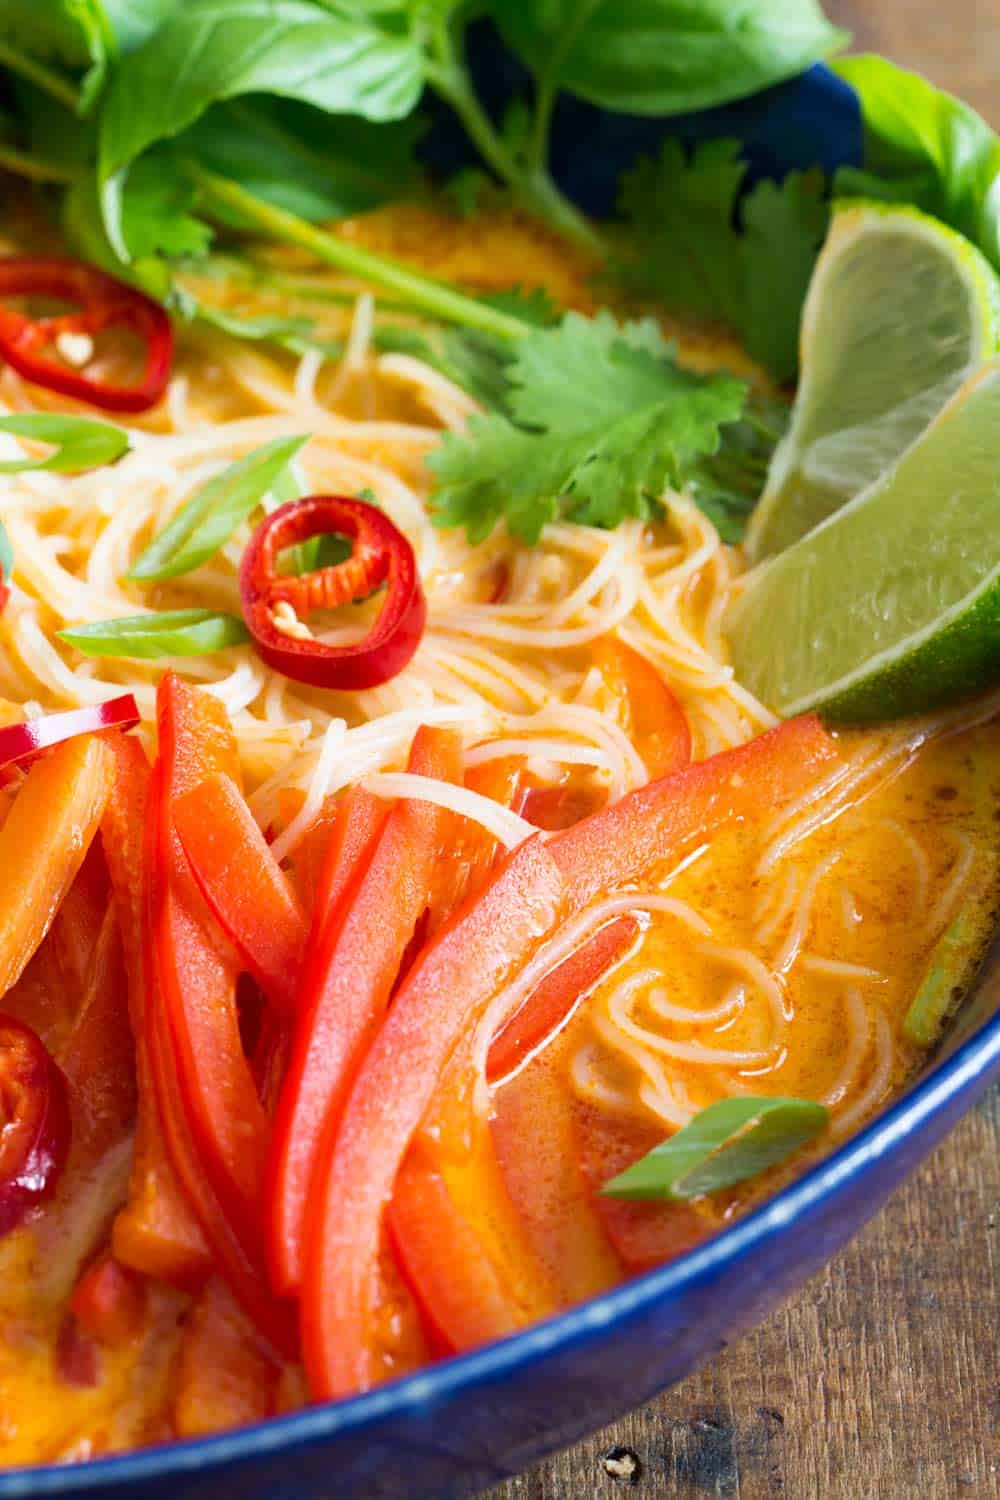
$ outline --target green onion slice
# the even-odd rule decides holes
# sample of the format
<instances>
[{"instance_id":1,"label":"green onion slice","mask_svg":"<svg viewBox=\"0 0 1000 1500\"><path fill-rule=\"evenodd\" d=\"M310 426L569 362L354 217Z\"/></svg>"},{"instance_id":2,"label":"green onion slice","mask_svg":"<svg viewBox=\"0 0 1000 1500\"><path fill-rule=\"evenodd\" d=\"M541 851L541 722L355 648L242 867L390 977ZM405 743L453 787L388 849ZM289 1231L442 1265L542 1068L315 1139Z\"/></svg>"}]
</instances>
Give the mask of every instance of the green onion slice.
<instances>
[{"instance_id":1,"label":"green onion slice","mask_svg":"<svg viewBox=\"0 0 1000 1500\"><path fill-rule=\"evenodd\" d=\"M86 655L149 659L177 656L207 655L247 641L249 636L243 621L239 617L204 609L186 609L126 617L71 627L59 632L59 637Z\"/></svg>"},{"instance_id":2,"label":"green onion slice","mask_svg":"<svg viewBox=\"0 0 1000 1500\"><path fill-rule=\"evenodd\" d=\"M6 475L41 470L63 473L83 472L113 464L129 451L130 445L128 434L120 428L91 418L73 417L52 413L19 413L0 418L0 432L51 445L54 451L40 459L27 458L0 462L0 474Z\"/></svg>"},{"instance_id":3,"label":"green onion slice","mask_svg":"<svg viewBox=\"0 0 1000 1500\"><path fill-rule=\"evenodd\" d=\"M754 1177L816 1138L826 1127L829 1117L825 1106L793 1098L744 1098L723 1099L702 1110L689 1124L604 1186L603 1194L617 1198L659 1201L685 1201L712 1193Z\"/></svg>"},{"instance_id":4,"label":"green onion slice","mask_svg":"<svg viewBox=\"0 0 1000 1500\"><path fill-rule=\"evenodd\" d=\"M131 580L148 581L174 578L193 571L214 556L273 489L285 468L308 440L304 435L276 440L259 448L214 477L187 502L168 525L148 546L133 566L128 576Z\"/></svg>"}]
</instances>

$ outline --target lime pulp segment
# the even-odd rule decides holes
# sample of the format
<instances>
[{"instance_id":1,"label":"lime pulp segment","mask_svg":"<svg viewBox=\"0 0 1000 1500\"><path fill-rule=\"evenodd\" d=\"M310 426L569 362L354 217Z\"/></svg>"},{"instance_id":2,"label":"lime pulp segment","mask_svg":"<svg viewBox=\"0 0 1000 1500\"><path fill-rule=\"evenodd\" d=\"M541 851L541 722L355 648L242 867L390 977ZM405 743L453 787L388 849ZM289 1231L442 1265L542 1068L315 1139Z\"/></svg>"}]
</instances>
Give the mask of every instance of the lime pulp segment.
<instances>
[{"instance_id":1,"label":"lime pulp segment","mask_svg":"<svg viewBox=\"0 0 1000 1500\"><path fill-rule=\"evenodd\" d=\"M847 201L839 206L812 281L803 320L802 377L790 428L775 457L765 492L750 527L747 546L754 559L782 551L882 476L945 406L967 375L1000 348L1000 282L982 254L959 234L912 208Z\"/></svg>"},{"instance_id":2,"label":"lime pulp segment","mask_svg":"<svg viewBox=\"0 0 1000 1500\"><path fill-rule=\"evenodd\" d=\"M995 681L1000 653L1000 363L996 357L968 379L939 417L889 473L803 538L751 572L726 621L737 672L746 686L777 712L789 715L816 708L841 719L871 721L920 712Z\"/></svg>"}]
</instances>

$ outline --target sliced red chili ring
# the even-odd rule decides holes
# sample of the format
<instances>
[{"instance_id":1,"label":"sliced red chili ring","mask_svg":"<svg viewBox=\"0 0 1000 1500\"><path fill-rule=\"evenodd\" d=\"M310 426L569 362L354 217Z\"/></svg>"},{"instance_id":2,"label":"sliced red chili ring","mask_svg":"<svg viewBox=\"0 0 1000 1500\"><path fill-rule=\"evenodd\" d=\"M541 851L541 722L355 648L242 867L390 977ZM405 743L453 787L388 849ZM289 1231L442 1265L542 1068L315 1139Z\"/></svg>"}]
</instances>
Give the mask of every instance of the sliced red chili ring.
<instances>
[{"instance_id":1,"label":"sliced red chili ring","mask_svg":"<svg viewBox=\"0 0 1000 1500\"><path fill-rule=\"evenodd\" d=\"M145 411L159 400L169 380L173 355L173 332L166 311L148 296L90 265L66 259L16 258L0 259L0 355L25 378L41 386L106 410L132 413ZM145 344L145 365L140 379L127 385L111 384L72 368L58 358L58 340L65 334L93 336L115 328L130 331ZM80 310L54 316L33 317L2 304L3 299L43 298L71 304Z\"/></svg>"},{"instance_id":2,"label":"sliced red chili ring","mask_svg":"<svg viewBox=\"0 0 1000 1500\"><path fill-rule=\"evenodd\" d=\"M424 631L426 606L412 545L382 511L362 500L340 496L313 496L284 505L261 524L244 554L240 576L243 615L258 652L270 666L292 679L328 689L357 690L374 687L396 676L413 657ZM310 613L364 600L384 584L386 591L381 610L367 637L355 644L333 646L317 640L298 628ZM279 574L276 567L279 554L319 534L338 534L353 544L350 555L340 563L299 576ZM280 606L290 607L285 618Z\"/></svg>"},{"instance_id":3,"label":"sliced red chili ring","mask_svg":"<svg viewBox=\"0 0 1000 1500\"><path fill-rule=\"evenodd\" d=\"M65 1162L70 1142L70 1117L67 1081L36 1034L21 1022L6 1014L0 1016L0 1235L8 1233L18 1225L29 1210L52 1191Z\"/></svg>"}]
</instances>

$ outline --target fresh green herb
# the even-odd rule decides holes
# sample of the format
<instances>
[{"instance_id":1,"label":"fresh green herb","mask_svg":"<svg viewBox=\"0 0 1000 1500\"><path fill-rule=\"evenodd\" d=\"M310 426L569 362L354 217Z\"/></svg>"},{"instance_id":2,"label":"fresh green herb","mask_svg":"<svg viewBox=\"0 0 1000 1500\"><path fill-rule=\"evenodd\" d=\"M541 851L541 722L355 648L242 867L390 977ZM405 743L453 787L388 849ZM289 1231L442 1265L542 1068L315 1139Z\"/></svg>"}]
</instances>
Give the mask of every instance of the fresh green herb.
<instances>
[{"instance_id":1,"label":"fresh green herb","mask_svg":"<svg viewBox=\"0 0 1000 1500\"><path fill-rule=\"evenodd\" d=\"M214 105L175 143L178 154L190 154L204 167L239 182L250 194L311 222L338 219L360 213L407 194L419 180L415 149L423 130L416 116L387 128L355 116L325 114L322 110L293 99L243 98ZM244 227L237 214L229 218L236 229ZM132 196L132 170L125 202ZM132 245L127 223L124 237Z\"/></svg>"},{"instance_id":2,"label":"fresh green herb","mask_svg":"<svg viewBox=\"0 0 1000 1500\"><path fill-rule=\"evenodd\" d=\"M0 63L69 109L89 106L103 82L108 62L108 40L101 6L94 0L54 0L48 4L41 4L36 0L0 0ZM63 69L85 70L79 93L72 80L63 75Z\"/></svg>"},{"instance_id":3,"label":"fresh green herb","mask_svg":"<svg viewBox=\"0 0 1000 1500\"><path fill-rule=\"evenodd\" d=\"M473 419L465 435L450 434L430 460L440 485L434 500L438 525L465 527L472 539L483 539L501 519L515 536L534 543L545 523L561 514L585 524L614 527L626 518L654 516L666 485L682 486L694 461L718 452L722 427L739 419L746 399L746 385L728 376L701 377L679 368L655 321L620 325L605 311L592 320L570 313L557 329L530 331L521 341L509 370L508 417L496 414Z\"/></svg>"},{"instance_id":4,"label":"fresh green herb","mask_svg":"<svg viewBox=\"0 0 1000 1500\"><path fill-rule=\"evenodd\" d=\"M129 451L130 444L127 433L115 426L89 418L65 416L53 413L18 413L0 419L0 433L7 433L52 446L54 451L42 458L0 461L0 474L14 474L27 471L42 470L64 473L77 473L113 464Z\"/></svg>"},{"instance_id":5,"label":"fresh green herb","mask_svg":"<svg viewBox=\"0 0 1000 1500\"><path fill-rule=\"evenodd\" d=\"M790 172L781 184L762 181L740 202L748 167L737 141L712 141L689 155L677 141L667 141L658 159L640 162L624 179L620 206L627 225L627 254L618 257L613 269L620 280L639 296L655 298L672 312L727 324L740 335L749 352L782 381L791 378L797 370L799 325L809 281L827 229L829 216L821 172Z\"/></svg>"},{"instance_id":6,"label":"fresh green herb","mask_svg":"<svg viewBox=\"0 0 1000 1500\"><path fill-rule=\"evenodd\" d=\"M751 5L722 0L635 0L626 8L617 0L500 0L491 8L505 38L532 71L544 98L562 88L606 109L661 117L698 110L762 90L769 85L795 75L844 44L848 37L827 22L816 0L793 4L786 0L755 0Z\"/></svg>"},{"instance_id":7,"label":"fresh green herb","mask_svg":"<svg viewBox=\"0 0 1000 1500\"><path fill-rule=\"evenodd\" d=\"M138 615L71 627L58 632L60 638L86 655L138 659L156 659L164 657L206 655L247 642L249 636L243 621L238 617L205 609L189 609Z\"/></svg>"},{"instance_id":8,"label":"fresh green herb","mask_svg":"<svg viewBox=\"0 0 1000 1500\"><path fill-rule=\"evenodd\" d=\"M655 1201L685 1201L716 1192L751 1178L783 1160L816 1138L827 1126L829 1115L824 1106L795 1098L729 1098L710 1105L673 1136L605 1185L602 1192L609 1197Z\"/></svg>"},{"instance_id":9,"label":"fresh green herb","mask_svg":"<svg viewBox=\"0 0 1000 1500\"><path fill-rule=\"evenodd\" d=\"M720 447L716 453L699 459L692 465L687 484L695 501L716 527L723 541L734 544L741 541L747 521L764 489L773 454L788 425L790 409L786 404L752 391L742 418L723 429Z\"/></svg>"},{"instance_id":10,"label":"fresh green herb","mask_svg":"<svg viewBox=\"0 0 1000 1500\"><path fill-rule=\"evenodd\" d=\"M835 68L860 97L866 135L864 169L842 168L837 177L837 190L843 194L911 203L952 226L978 245L995 267L1000 270L1000 195L996 187L1000 172L1000 138L972 108L917 75L906 71L877 56L857 56L838 62Z\"/></svg>"},{"instance_id":11,"label":"fresh green herb","mask_svg":"<svg viewBox=\"0 0 1000 1500\"><path fill-rule=\"evenodd\" d=\"M274 440L232 465L208 482L177 514L164 530L151 542L127 575L133 580L146 581L169 579L191 572L212 557L261 503L291 460L308 439L304 436Z\"/></svg>"}]
</instances>

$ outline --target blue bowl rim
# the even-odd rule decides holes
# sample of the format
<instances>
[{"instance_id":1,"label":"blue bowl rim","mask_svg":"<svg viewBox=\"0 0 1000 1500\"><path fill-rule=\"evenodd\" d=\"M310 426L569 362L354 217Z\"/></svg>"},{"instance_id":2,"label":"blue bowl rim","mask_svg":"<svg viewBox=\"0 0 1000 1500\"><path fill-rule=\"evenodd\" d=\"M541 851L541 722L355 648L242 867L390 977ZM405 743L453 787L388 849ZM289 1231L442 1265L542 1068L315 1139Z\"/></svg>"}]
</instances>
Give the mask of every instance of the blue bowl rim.
<instances>
[{"instance_id":1,"label":"blue bowl rim","mask_svg":"<svg viewBox=\"0 0 1000 1500\"><path fill-rule=\"evenodd\" d=\"M581 1345L614 1324L704 1285L777 1235L785 1233L825 1201L848 1191L863 1174L902 1141L917 1137L921 1129L965 1094L972 1100L978 1088L1000 1064L1000 1010L955 1049L941 1058L870 1124L769 1199L700 1246L668 1263L510 1338L442 1362L358 1396L314 1407L215 1436L176 1441L81 1463L32 1465L0 1470L0 1499L104 1492L147 1481L215 1470L269 1456L316 1447L344 1434L356 1434L382 1420L517 1373L548 1356ZM805 76L831 102L847 88L828 67L819 63ZM998 929L979 981L1000 969L1000 929Z\"/></svg>"}]
</instances>

